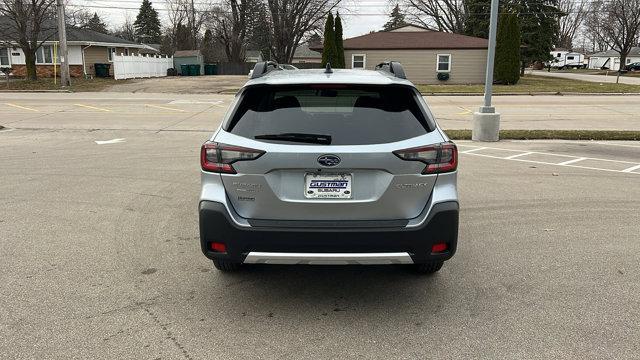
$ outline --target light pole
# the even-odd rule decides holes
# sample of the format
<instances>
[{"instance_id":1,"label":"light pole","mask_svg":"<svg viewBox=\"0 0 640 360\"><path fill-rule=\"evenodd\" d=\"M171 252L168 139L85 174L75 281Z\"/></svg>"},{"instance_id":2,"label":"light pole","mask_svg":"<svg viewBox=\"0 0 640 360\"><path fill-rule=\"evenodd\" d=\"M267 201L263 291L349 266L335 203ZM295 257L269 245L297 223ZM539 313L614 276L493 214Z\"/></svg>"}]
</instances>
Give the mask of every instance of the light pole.
<instances>
[{"instance_id":1,"label":"light pole","mask_svg":"<svg viewBox=\"0 0 640 360\"><path fill-rule=\"evenodd\" d=\"M492 91L495 53L499 0L491 0L491 6L490 19L489 40L487 58L487 64L485 78L485 82L484 105L479 108L479 111L474 113L473 118L472 140L477 141L499 141L499 135L500 114L496 112L491 102L492 98Z\"/></svg>"}]
</instances>

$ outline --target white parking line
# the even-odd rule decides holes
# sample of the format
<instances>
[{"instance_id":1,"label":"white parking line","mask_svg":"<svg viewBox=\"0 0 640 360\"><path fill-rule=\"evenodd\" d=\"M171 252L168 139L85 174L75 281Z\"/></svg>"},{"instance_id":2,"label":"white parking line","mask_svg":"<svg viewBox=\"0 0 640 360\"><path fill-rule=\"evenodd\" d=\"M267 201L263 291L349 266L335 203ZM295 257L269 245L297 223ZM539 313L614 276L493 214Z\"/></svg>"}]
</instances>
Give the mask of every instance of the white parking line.
<instances>
[{"instance_id":1,"label":"white parking line","mask_svg":"<svg viewBox=\"0 0 640 360\"><path fill-rule=\"evenodd\" d=\"M581 158L578 158L570 160L563 162L557 164L559 165L567 165L581 161L586 160L588 159L584 157L579 157Z\"/></svg>"},{"instance_id":2,"label":"white parking line","mask_svg":"<svg viewBox=\"0 0 640 360\"><path fill-rule=\"evenodd\" d=\"M640 169L640 163L639 165L633 166L629 168L622 170L621 172L627 173L631 173L635 170Z\"/></svg>"},{"instance_id":3,"label":"white parking line","mask_svg":"<svg viewBox=\"0 0 640 360\"><path fill-rule=\"evenodd\" d=\"M467 154L475 151L479 151L484 149L488 149L485 147L480 147L472 149L468 150L459 152L462 153ZM466 145L460 145L463 146L468 146Z\"/></svg>"},{"instance_id":4,"label":"white parking line","mask_svg":"<svg viewBox=\"0 0 640 360\"><path fill-rule=\"evenodd\" d=\"M506 159L514 159L518 157L529 155L533 154L533 152L524 152L524 153L512 155L505 158Z\"/></svg>"},{"instance_id":5,"label":"white parking line","mask_svg":"<svg viewBox=\"0 0 640 360\"><path fill-rule=\"evenodd\" d=\"M473 149L462 151L460 151L460 154L467 154L473 156L477 156L496 159L538 164L576 168L611 172L636 174L640 175L640 172L636 172L634 171L640 169L640 163L627 161L607 159L574 156L562 154L556 154L543 152L518 150L514 149L490 147L479 147L468 145L459 144L460 147L473 147ZM633 165L625 169L619 170L587 166L575 165L577 163L586 160L592 160L620 164L620 163ZM524 159L520 157L528 155L535 155L538 154L548 156L556 156L564 158L572 158L568 160L557 163L553 162ZM480 151L485 149L494 150L500 150L508 152L519 152L519 154L512 155L503 157L499 156L479 153Z\"/></svg>"}]
</instances>

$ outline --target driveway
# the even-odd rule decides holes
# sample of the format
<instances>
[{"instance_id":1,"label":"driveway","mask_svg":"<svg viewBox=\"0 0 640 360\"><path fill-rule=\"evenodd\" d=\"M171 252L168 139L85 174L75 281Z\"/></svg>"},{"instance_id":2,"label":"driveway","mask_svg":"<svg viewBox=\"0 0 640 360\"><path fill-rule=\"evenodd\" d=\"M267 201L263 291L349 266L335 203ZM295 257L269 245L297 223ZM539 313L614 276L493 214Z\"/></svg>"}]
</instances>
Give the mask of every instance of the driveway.
<instances>
[{"instance_id":1,"label":"driveway","mask_svg":"<svg viewBox=\"0 0 640 360\"><path fill-rule=\"evenodd\" d=\"M616 76L615 72L608 76L604 75L596 75L588 74L572 73L550 72L538 70L527 70L527 74L539 76L543 76L576 80L591 82L604 83L616 83ZM621 76L619 82L625 84L636 85L640 85L640 77L635 77Z\"/></svg>"},{"instance_id":2,"label":"driveway","mask_svg":"<svg viewBox=\"0 0 640 360\"><path fill-rule=\"evenodd\" d=\"M245 84L248 80L247 76L243 75L219 75L215 76L179 77L169 77L131 80L109 87L103 91L109 92L132 93L164 93L187 94L208 94L226 92L224 93L234 92Z\"/></svg>"}]
</instances>

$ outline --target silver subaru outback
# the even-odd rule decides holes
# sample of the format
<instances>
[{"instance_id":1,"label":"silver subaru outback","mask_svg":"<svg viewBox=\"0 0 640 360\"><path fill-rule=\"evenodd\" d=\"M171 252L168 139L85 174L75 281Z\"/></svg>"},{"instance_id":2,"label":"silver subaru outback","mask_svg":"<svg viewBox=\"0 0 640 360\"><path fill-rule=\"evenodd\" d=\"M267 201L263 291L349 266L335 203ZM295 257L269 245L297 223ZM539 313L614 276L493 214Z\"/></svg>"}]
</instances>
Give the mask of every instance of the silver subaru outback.
<instances>
[{"instance_id":1,"label":"silver subaru outback","mask_svg":"<svg viewBox=\"0 0 640 360\"><path fill-rule=\"evenodd\" d=\"M279 70L276 63L257 63L250 81L237 94L219 129L201 148L202 187L199 205L200 242L203 253L221 271L233 271L246 264L406 264L421 273L435 273L456 251L458 230L457 149L438 126L426 103L397 62L379 64L375 71L326 69L290 71Z\"/></svg>"}]
</instances>

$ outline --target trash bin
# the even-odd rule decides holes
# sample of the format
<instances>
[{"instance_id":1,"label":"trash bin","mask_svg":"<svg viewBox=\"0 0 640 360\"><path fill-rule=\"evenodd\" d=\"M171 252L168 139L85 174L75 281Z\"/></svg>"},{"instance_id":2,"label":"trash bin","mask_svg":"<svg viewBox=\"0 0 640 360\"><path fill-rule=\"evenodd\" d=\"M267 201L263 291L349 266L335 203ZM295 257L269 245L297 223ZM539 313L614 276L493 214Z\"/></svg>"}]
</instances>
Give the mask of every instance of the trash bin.
<instances>
[{"instance_id":1,"label":"trash bin","mask_svg":"<svg viewBox=\"0 0 640 360\"><path fill-rule=\"evenodd\" d=\"M200 71L201 69L201 65L197 64L192 64L190 65L189 66L189 76L198 76L202 73Z\"/></svg>"},{"instance_id":2,"label":"trash bin","mask_svg":"<svg viewBox=\"0 0 640 360\"><path fill-rule=\"evenodd\" d=\"M217 73L217 64L205 64L204 71L205 69L205 75L216 75Z\"/></svg>"},{"instance_id":3,"label":"trash bin","mask_svg":"<svg viewBox=\"0 0 640 360\"><path fill-rule=\"evenodd\" d=\"M180 75L185 76L189 76L189 65L185 64L181 64L180 66L181 72L180 70Z\"/></svg>"},{"instance_id":4,"label":"trash bin","mask_svg":"<svg viewBox=\"0 0 640 360\"><path fill-rule=\"evenodd\" d=\"M106 78L110 77L110 68L111 64L97 63L94 64L95 72L95 76L98 77L102 78Z\"/></svg>"}]
</instances>

